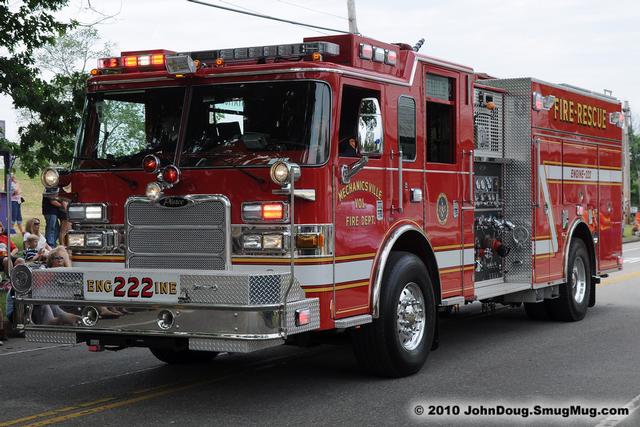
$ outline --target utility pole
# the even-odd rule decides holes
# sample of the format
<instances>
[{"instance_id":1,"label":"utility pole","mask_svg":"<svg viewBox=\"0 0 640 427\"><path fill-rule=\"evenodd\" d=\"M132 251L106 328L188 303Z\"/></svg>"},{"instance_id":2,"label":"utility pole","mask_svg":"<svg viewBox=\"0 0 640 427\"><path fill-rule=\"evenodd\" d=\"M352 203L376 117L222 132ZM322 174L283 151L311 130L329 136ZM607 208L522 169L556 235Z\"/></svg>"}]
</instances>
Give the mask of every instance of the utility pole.
<instances>
[{"instance_id":1,"label":"utility pole","mask_svg":"<svg viewBox=\"0 0 640 427\"><path fill-rule=\"evenodd\" d=\"M353 34L359 34L359 32L357 26L356 13L355 4L355 0L347 0L348 16L349 28L349 32Z\"/></svg>"},{"instance_id":2,"label":"utility pole","mask_svg":"<svg viewBox=\"0 0 640 427\"><path fill-rule=\"evenodd\" d=\"M631 179L630 172L630 147L631 115L628 101L624 101L622 110L624 115L624 124L622 142L623 164L623 206L624 224L630 224L630 210L632 202L630 196Z\"/></svg>"}]
</instances>

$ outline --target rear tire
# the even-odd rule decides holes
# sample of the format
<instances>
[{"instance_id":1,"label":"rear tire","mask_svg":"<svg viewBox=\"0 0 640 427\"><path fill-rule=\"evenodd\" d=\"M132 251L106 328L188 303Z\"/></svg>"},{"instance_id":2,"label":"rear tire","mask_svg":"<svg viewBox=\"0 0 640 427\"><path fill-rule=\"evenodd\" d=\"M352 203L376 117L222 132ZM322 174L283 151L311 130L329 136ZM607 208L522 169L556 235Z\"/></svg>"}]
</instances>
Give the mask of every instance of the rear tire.
<instances>
[{"instance_id":1,"label":"rear tire","mask_svg":"<svg viewBox=\"0 0 640 427\"><path fill-rule=\"evenodd\" d=\"M168 364L182 364L203 363L207 363L214 359L218 354L217 352L199 351L184 349L178 349L157 347L155 348L149 348L152 354L159 360Z\"/></svg>"},{"instance_id":2,"label":"rear tire","mask_svg":"<svg viewBox=\"0 0 640 427\"><path fill-rule=\"evenodd\" d=\"M549 313L552 319L570 322L582 320L585 316L587 311L590 298L591 286L591 267L587 250L584 241L577 239L572 241L569 254L569 259L567 273L567 283L560 286L560 297L545 302Z\"/></svg>"},{"instance_id":3,"label":"rear tire","mask_svg":"<svg viewBox=\"0 0 640 427\"><path fill-rule=\"evenodd\" d=\"M352 337L354 350L357 360L363 369L375 375L386 377L401 377L413 374L420 370L427 358L434 338L436 321L436 308L433 288L426 267L418 257L411 253L398 251L390 254L383 278L380 299L380 316L371 323L352 331Z\"/></svg>"}]
</instances>

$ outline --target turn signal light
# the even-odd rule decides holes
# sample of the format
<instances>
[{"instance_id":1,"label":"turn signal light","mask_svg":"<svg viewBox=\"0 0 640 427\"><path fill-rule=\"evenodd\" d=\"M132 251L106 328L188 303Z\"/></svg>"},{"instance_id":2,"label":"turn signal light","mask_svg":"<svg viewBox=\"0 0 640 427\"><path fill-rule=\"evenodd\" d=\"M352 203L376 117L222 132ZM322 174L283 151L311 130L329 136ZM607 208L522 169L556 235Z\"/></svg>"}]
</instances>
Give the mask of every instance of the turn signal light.
<instances>
[{"instance_id":1,"label":"turn signal light","mask_svg":"<svg viewBox=\"0 0 640 427\"><path fill-rule=\"evenodd\" d=\"M284 207L282 203L271 203L267 204L262 204L262 220L282 220L284 217Z\"/></svg>"},{"instance_id":2,"label":"turn signal light","mask_svg":"<svg viewBox=\"0 0 640 427\"><path fill-rule=\"evenodd\" d=\"M165 182L169 184L175 184L179 182L180 178L180 173L179 169L175 166L173 165L169 165L171 166L168 166L163 170L162 177Z\"/></svg>"},{"instance_id":3,"label":"turn signal light","mask_svg":"<svg viewBox=\"0 0 640 427\"><path fill-rule=\"evenodd\" d=\"M153 155L148 155L144 157L143 162L143 170L148 173L156 173L160 165L160 162L157 156Z\"/></svg>"},{"instance_id":4,"label":"turn signal light","mask_svg":"<svg viewBox=\"0 0 640 427\"><path fill-rule=\"evenodd\" d=\"M324 235L320 233L300 233L296 235L296 247L300 249L316 249L324 247Z\"/></svg>"}]
</instances>

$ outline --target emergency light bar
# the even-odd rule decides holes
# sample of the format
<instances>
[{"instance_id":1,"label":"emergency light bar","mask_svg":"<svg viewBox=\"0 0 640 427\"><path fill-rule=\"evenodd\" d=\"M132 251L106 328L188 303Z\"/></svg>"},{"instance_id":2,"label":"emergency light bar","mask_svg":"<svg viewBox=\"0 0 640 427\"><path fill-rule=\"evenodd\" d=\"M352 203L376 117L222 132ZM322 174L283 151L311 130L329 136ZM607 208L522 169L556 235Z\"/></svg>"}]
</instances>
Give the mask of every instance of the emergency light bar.
<instances>
[{"instance_id":1,"label":"emergency light bar","mask_svg":"<svg viewBox=\"0 0 640 427\"><path fill-rule=\"evenodd\" d=\"M299 57L318 53L322 55L336 56L340 54L340 50L339 45L329 42L320 41L318 42L311 42L281 45L276 45L223 49L207 51L191 52L191 57L205 62L221 59L225 62L238 61L247 61L271 58L286 58Z\"/></svg>"},{"instance_id":2,"label":"emergency light bar","mask_svg":"<svg viewBox=\"0 0 640 427\"><path fill-rule=\"evenodd\" d=\"M120 57L99 58L98 63L98 70L108 71L109 70L117 71L128 70L162 70L165 68L166 58L169 55L175 54L175 52L166 50L149 50L151 51L128 52L122 52Z\"/></svg>"}]
</instances>

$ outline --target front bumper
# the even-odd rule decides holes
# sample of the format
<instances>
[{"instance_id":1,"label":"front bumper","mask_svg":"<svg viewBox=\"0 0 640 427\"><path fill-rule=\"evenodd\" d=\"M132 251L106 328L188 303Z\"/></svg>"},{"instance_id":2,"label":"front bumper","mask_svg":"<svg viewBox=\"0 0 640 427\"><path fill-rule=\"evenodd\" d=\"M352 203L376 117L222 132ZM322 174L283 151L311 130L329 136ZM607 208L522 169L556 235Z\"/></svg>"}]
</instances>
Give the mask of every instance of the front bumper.
<instances>
[{"instance_id":1,"label":"front bumper","mask_svg":"<svg viewBox=\"0 0 640 427\"><path fill-rule=\"evenodd\" d=\"M99 298L89 292L85 281L97 273L75 268L33 270L30 291L16 297L18 327L24 329L27 340L40 342L73 343L90 339L114 338L119 336L188 341L188 348L194 350L248 352L282 344L288 336L317 329L320 325L319 302L318 298L306 298L299 284L289 273L174 270L164 272L180 279L175 301L164 300L147 302L132 300L127 301L103 295ZM161 275L163 271L139 269L111 270L98 270L101 276L143 277L147 275ZM99 312L108 307L121 309L127 313L117 317L101 316L88 327L82 315L92 308ZM64 310L65 315L47 319L41 315L47 306ZM168 312L173 320L169 329L158 320ZM296 312L306 314L299 317L305 321L296 322Z\"/></svg>"}]
</instances>

